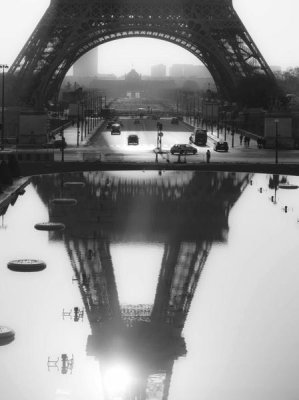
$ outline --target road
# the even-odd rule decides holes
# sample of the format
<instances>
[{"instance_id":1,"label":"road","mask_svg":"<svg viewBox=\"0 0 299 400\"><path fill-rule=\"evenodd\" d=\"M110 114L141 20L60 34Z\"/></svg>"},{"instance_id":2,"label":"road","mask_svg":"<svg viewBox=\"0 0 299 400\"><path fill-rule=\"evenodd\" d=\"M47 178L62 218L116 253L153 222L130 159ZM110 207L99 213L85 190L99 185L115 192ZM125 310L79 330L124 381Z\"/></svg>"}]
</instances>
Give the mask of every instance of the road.
<instances>
[{"instance_id":1,"label":"road","mask_svg":"<svg viewBox=\"0 0 299 400\"><path fill-rule=\"evenodd\" d=\"M120 135L111 135L111 130L106 128L106 124L94 134L85 147L66 148L66 160L93 160L99 158L103 161L131 161L136 162L140 161L145 162L178 162L178 156L169 154L169 150L174 144L185 143L189 143L189 137L194 128L180 121L177 125L171 123L171 118L164 118L158 119L163 125L162 149L164 154L156 155L155 150L157 147L157 120L146 118L138 119L140 123L135 123L135 118L124 117L119 120L122 125ZM228 135L227 139L229 146L229 152L217 152L213 150L213 145L217 137L209 138L207 146L203 147L195 146L198 151L196 155L189 155L185 158L188 163L192 163L205 162L207 149L211 150L211 161L225 163L227 162L238 163L250 162L255 163L275 163L275 151L271 149L258 149L255 142L251 142L250 147L247 148L240 144L238 134L234 140L234 148L231 147L231 135ZM290 163L298 163L299 159L299 151L295 150L279 150L279 162ZM135 133L139 138L139 145L128 145L128 136ZM54 158L59 159L59 151ZM186 161L183 159L179 161Z\"/></svg>"}]
</instances>

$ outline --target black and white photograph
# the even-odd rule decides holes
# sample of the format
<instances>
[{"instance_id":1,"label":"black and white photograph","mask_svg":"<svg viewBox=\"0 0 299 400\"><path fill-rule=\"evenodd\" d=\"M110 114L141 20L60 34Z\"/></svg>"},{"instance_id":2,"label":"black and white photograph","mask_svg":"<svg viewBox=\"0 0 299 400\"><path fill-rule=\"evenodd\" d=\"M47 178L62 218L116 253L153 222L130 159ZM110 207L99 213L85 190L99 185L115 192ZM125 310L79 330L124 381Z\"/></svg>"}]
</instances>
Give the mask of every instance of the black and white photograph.
<instances>
[{"instance_id":1,"label":"black and white photograph","mask_svg":"<svg viewBox=\"0 0 299 400\"><path fill-rule=\"evenodd\" d=\"M299 0L2 0L0 31L0 400L299 400Z\"/></svg>"}]
</instances>

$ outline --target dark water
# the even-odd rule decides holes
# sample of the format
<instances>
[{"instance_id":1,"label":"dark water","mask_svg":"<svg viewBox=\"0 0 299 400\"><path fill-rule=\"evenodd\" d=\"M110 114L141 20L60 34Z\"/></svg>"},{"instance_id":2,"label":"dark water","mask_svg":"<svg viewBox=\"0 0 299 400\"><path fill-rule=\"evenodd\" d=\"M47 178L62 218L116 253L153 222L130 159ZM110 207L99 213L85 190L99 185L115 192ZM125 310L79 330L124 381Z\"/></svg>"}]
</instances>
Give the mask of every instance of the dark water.
<instances>
[{"instance_id":1,"label":"dark water","mask_svg":"<svg viewBox=\"0 0 299 400\"><path fill-rule=\"evenodd\" d=\"M3 400L104 400L136 399L161 400L272 399L298 399L299 335L299 245L298 177L225 173L224 172L102 172L34 177L23 196L2 217L0 233L0 323L15 330L15 341L0 347L0 395ZM47 263L47 268L40 272L12 272L6 264L13 259L40 259ZM35 230L34 224L48 221L65 223L65 231L47 232ZM57 198L77 199L76 205L54 204Z\"/></svg>"}]
</instances>

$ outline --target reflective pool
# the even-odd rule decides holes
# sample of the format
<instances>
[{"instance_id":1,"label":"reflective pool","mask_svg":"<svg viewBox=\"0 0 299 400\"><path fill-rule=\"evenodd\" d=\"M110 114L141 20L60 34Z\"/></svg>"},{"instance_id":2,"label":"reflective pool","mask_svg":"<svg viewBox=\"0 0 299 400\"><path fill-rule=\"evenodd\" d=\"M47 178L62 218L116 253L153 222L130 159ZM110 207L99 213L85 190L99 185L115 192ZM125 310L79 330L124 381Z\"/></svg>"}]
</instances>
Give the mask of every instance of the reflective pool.
<instances>
[{"instance_id":1,"label":"reflective pool","mask_svg":"<svg viewBox=\"0 0 299 400\"><path fill-rule=\"evenodd\" d=\"M7 326L15 331L15 340L0 347L0 395L2 400L167 400L220 400L265 400L298 399L299 341L299 188L299 177L240 173L153 171L107 171L33 177L23 196L0 217L0 326ZM6 267L11 260L32 259L45 261L46 269L35 272L15 272ZM35 224L60 223L66 227L61 230L36 230Z\"/></svg>"}]
</instances>

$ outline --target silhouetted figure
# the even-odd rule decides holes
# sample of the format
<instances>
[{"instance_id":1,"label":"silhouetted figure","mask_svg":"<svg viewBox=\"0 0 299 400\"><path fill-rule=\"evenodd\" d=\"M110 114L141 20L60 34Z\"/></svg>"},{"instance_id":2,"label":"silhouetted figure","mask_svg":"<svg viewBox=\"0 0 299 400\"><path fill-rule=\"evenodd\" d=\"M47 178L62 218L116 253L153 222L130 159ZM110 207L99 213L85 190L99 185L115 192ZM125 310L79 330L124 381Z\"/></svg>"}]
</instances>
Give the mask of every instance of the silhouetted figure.
<instances>
[{"instance_id":1,"label":"silhouetted figure","mask_svg":"<svg viewBox=\"0 0 299 400\"><path fill-rule=\"evenodd\" d=\"M92 250L90 248L87 253L87 257L90 261L92 259L93 255L94 255Z\"/></svg>"},{"instance_id":2,"label":"silhouetted figure","mask_svg":"<svg viewBox=\"0 0 299 400\"><path fill-rule=\"evenodd\" d=\"M13 154L9 156L8 163L8 167L11 173L13 178L16 178L20 176L20 168L19 163L15 155Z\"/></svg>"},{"instance_id":3,"label":"silhouetted figure","mask_svg":"<svg viewBox=\"0 0 299 400\"><path fill-rule=\"evenodd\" d=\"M0 183L9 185L13 183L13 179L12 174L9 168L7 163L3 160L1 161L0 162Z\"/></svg>"},{"instance_id":4,"label":"silhouetted figure","mask_svg":"<svg viewBox=\"0 0 299 400\"><path fill-rule=\"evenodd\" d=\"M241 133L240 135L240 145L242 145L243 140L243 136Z\"/></svg>"},{"instance_id":5,"label":"silhouetted figure","mask_svg":"<svg viewBox=\"0 0 299 400\"><path fill-rule=\"evenodd\" d=\"M181 156L182 156L184 152L181 150L178 154L178 158L177 163L181 163Z\"/></svg>"},{"instance_id":6,"label":"silhouetted figure","mask_svg":"<svg viewBox=\"0 0 299 400\"><path fill-rule=\"evenodd\" d=\"M209 163L210 162L211 154L210 150L208 149L206 153L206 162Z\"/></svg>"},{"instance_id":7,"label":"silhouetted figure","mask_svg":"<svg viewBox=\"0 0 299 400\"><path fill-rule=\"evenodd\" d=\"M64 149L65 149L67 145L64 135L62 138L62 143L61 148Z\"/></svg>"},{"instance_id":8,"label":"silhouetted figure","mask_svg":"<svg viewBox=\"0 0 299 400\"><path fill-rule=\"evenodd\" d=\"M30 132L29 143L30 144L36 144L36 140L34 131L33 130Z\"/></svg>"}]
</instances>

